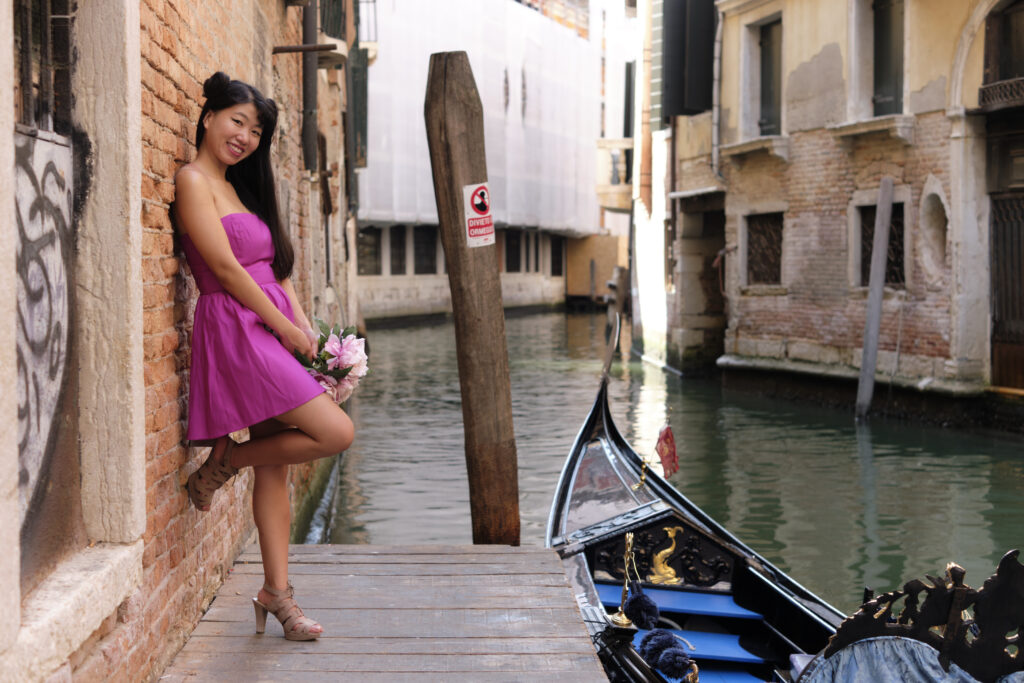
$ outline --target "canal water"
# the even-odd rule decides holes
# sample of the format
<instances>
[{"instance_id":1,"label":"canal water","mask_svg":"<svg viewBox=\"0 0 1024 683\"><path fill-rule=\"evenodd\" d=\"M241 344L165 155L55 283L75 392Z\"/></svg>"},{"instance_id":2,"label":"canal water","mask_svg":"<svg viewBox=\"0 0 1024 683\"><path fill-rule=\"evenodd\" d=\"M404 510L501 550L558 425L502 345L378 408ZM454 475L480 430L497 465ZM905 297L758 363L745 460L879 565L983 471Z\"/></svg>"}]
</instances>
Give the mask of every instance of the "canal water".
<instances>
[{"instance_id":1,"label":"canal water","mask_svg":"<svg viewBox=\"0 0 1024 683\"><path fill-rule=\"evenodd\" d=\"M613 364L609 389L611 411L618 427L639 453L653 455L658 432L667 421L675 432L681 469L670 481L688 497L769 560L846 613L857 608L865 585L881 592L900 587L908 578L941 575L948 560L967 568L967 583L978 588L1007 549L1024 548L1024 455L1019 438L876 420L867 427L856 428L851 414L801 403L789 403L723 389L718 381L683 378L625 354ZM320 540L336 543L412 544L472 542L453 324L449 321L370 331L371 373L363 380L352 409L357 438L332 476L332 491L318 521ZM543 544L548 509L565 456L596 395L604 345L604 315L545 313L510 317L507 326L515 430L517 442L523 544Z\"/></svg>"}]
</instances>

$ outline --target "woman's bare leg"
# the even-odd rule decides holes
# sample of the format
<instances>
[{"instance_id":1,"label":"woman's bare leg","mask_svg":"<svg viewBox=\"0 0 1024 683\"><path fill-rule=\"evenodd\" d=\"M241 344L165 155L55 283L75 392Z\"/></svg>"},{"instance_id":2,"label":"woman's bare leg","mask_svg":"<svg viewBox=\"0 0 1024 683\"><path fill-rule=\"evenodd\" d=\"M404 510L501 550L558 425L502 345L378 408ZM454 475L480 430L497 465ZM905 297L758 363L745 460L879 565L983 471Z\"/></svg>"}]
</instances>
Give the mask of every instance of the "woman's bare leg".
<instances>
[{"instance_id":1,"label":"woman's bare leg","mask_svg":"<svg viewBox=\"0 0 1024 683\"><path fill-rule=\"evenodd\" d=\"M288 585L288 551L291 516L287 482L288 464L254 466L253 513L258 532L266 584L277 590L285 590ZM250 435L255 440L270 438L285 431L292 431L284 424L276 420L270 420L250 427ZM275 598L261 588L257 598L262 604L267 604ZM310 628L316 632L322 632L318 625Z\"/></svg>"},{"instance_id":2,"label":"woman's bare leg","mask_svg":"<svg viewBox=\"0 0 1024 683\"><path fill-rule=\"evenodd\" d=\"M337 454L347 449L354 439L354 427L349 417L325 394L321 394L306 403L277 417L277 421L294 427L263 436L256 436L248 441L233 448L230 457L230 464L236 467L297 464Z\"/></svg>"}]
</instances>

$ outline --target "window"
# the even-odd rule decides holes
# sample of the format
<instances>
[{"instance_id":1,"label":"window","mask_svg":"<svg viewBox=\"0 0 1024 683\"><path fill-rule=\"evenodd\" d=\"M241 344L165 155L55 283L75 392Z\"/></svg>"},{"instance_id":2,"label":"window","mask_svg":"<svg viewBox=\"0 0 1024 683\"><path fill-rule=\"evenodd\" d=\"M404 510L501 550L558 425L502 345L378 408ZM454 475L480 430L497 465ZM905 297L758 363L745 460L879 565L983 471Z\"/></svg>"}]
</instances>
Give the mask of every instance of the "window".
<instances>
[{"instance_id":1,"label":"window","mask_svg":"<svg viewBox=\"0 0 1024 683\"><path fill-rule=\"evenodd\" d=\"M563 264L564 258L564 237L552 235L550 239L551 267L551 277L562 277L564 272Z\"/></svg>"},{"instance_id":2,"label":"window","mask_svg":"<svg viewBox=\"0 0 1024 683\"><path fill-rule=\"evenodd\" d=\"M382 233L381 228L368 226L359 229L357 237L357 274L362 275L380 275L382 271L381 255Z\"/></svg>"},{"instance_id":3,"label":"window","mask_svg":"<svg viewBox=\"0 0 1024 683\"><path fill-rule=\"evenodd\" d=\"M530 233L524 233L525 249L524 251L525 255L525 259L524 272L531 272L531 239L532 237Z\"/></svg>"},{"instance_id":4,"label":"window","mask_svg":"<svg viewBox=\"0 0 1024 683\"><path fill-rule=\"evenodd\" d=\"M52 0L48 2L21 0L15 3L14 36L14 52L17 57L14 102L16 122L65 135L71 135L71 84L70 80L72 15L66 0Z\"/></svg>"},{"instance_id":5,"label":"window","mask_svg":"<svg viewBox=\"0 0 1024 683\"><path fill-rule=\"evenodd\" d=\"M521 271L521 247L522 235L521 231L509 229L505 231L505 271L511 273Z\"/></svg>"},{"instance_id":6,"label":"window","mask_svg":"<svg viewBox=\"0 0 1024 683\"><path fill-rule=\"evenodd\" d=\"M664 0L651 0L651 41L650 64L650 127L652 131L664 128L662 109L663 75L663 8Z\"/></svg>"},{"instance_id":7,"label":"window","mask_svg":"<svg viewBox=\"0 0 1024 683\"><path fill-rule=\"evenodd\" d=\"M534 272L540 272L540 234L538 233L534 235L533 243L534 251Z\"/></svg>"},{"instance_id":8,"label":"window","mask_svg":"<svg viewBox=\"0 0 1024 683\"><path fill-rule=\"evenodd\" d=\"M903 288L905 284L904 253L904 225L903 204L894 202L892 206L885 274L885 285L896 288ZM876 213L876 205L858 207L860 219L860 252L861 256L860 271L860 286L869 286L872 251Z\"/></svg>"},{"instance_id":9,"label":"window","mask_svg":"<svg viewBox=\"0 0 1024 683\"><path fill-rule=\"evenodd\" d=\"M874 116L879 116L902 113L903 108L902 97L903 84L904 14L903 0L874 0L873 7L874 68L873 109Z\"/></svg>"},{"instance_id":10,"label":"window","mask_svg":"<svg viewBox=\"0 0 1024 683\"><path fill-rule=\"evenodd\" d=\"M760 136L781 135L781 90L782 44L782 22L778 20L760 26L759 52L760 60L760 110L758 124Z\"/></svg>"},{"instance_id":11,"label":"window","mask_svg":"<svg viewBox=\"0 0 1024 683\"><path fill-rule=\"evenodd\" d=\"M390 227L390 273L393 275L406 275L406 226L402 225L395 225Z\"/></svg>"},{"instance_id":12,"label":"window","mask_svg":"<svg viewBox=\"0 0 1024 683\"><path fill-rule=\"evenodd\" d=\"M751 215L747 217L747 285L772 284L781 284L782 243L783 239L783 212Z\"/></svg>"},{"instance_id":13,"label":"window","mask_svg":"<svg viewBox=\"0 0 1024 683\"><path fill-rule=\"evenodd\" d=\"M414 242L414 274L437 274L437 227L432 225L414 226L413 234Z\"/></svg>"},{"instance_id":14,"label":"window","mask_svg":"<svg viewBox=\"0 0 1024 683\"><path fill-rule=\"evenodd\" d=\"M983 84L979 91L979 104L986 112L1021 106L1024 102L1024 88L1021 83L1024 78L1024 0L1018 0L997 11L991 12L986 20L985 36L984 75Z\"/></svg>"}]
</instances>

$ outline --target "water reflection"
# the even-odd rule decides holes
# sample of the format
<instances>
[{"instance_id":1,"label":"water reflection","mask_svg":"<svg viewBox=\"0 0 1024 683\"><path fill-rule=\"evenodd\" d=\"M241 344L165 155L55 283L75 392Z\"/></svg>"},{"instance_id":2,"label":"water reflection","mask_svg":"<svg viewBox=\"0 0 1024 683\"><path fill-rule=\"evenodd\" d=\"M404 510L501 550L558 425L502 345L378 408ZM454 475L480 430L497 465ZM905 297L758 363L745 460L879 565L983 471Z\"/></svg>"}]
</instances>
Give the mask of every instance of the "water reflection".
<instances>
[{"instance_id":1,"label":"water reflection","mask_svg":"<svg viewBox=\"0 0 1024 683\"><path fill-rule=\"evenodd\" d=\"M652 454L658 432L667 419L675 431L682 468L672 483L743 540L844 611L856 608L864 585L887 591L911 577L940 573L949 559L966 566L968 584L979 586L1006 549L1024 546L1024 464L1017 439L874 421L870 427L856 428L850 415L803 404L791 404L723 390L716 381L681 379L651 365L633 361L615 363L609 388L611 411L620 429L638 452ZM470 543L471 536L453 327L447 323L371 332L373 373L363 381L353 413L358 435L341 468L332 542L407 543ZM549 506L562 463L595 397L603 350L604 316L552 314L511 317L507 322L514 422L517 441L523 544L542 544Z\"/></svg>"}]
</instances>

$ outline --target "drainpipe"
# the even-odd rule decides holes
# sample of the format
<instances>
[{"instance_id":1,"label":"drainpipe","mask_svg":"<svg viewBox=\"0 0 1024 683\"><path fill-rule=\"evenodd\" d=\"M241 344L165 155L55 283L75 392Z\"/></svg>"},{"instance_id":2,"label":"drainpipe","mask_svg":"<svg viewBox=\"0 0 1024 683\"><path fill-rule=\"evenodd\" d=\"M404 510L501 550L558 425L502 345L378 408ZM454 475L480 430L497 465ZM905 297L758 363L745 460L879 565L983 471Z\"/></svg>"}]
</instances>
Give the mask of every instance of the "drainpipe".
<instances>
[{"instance_id":1,"label":"drainpipe","mask_svg":"<svg viewBox=\"0 0 1024 683\"><path fill-rule=\"evenodd\" d=\"M722 48L723 16L721 10L716 10L716 28L713 57L712 130L712 157L711 162L713 174L721 180L720 165L720 127L721 105L720 100Z\"/></svg>"},{"instance_id":2,"label":"drainpipe","mask_svg":"<svg viewBox=\"0 0 1024 683\"><path fill-rule=\"evenodd\" d=\"M317 66L318 56L316 52L303 52L302 59L303 114L301 134L304 164L307 171L313 171L318 169L317 148ZM318 0L309 0L303 10L302 33L302 41L304 45L317 45L318 11Z\"/></svg>"}]
</instances>

